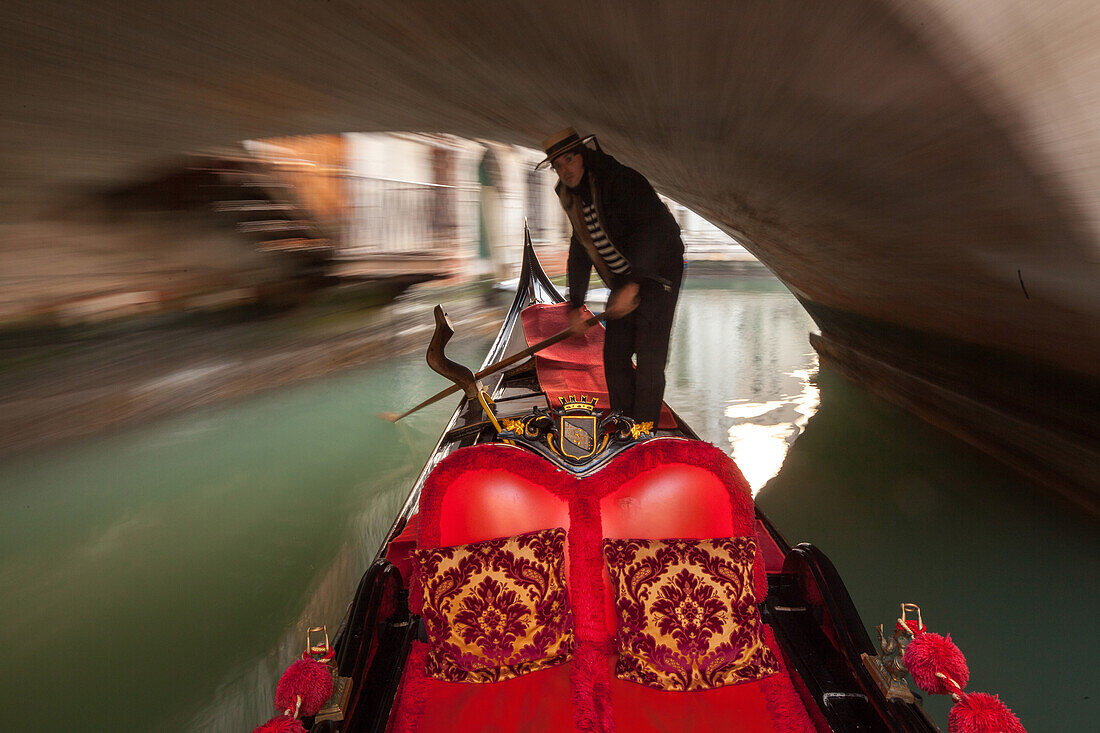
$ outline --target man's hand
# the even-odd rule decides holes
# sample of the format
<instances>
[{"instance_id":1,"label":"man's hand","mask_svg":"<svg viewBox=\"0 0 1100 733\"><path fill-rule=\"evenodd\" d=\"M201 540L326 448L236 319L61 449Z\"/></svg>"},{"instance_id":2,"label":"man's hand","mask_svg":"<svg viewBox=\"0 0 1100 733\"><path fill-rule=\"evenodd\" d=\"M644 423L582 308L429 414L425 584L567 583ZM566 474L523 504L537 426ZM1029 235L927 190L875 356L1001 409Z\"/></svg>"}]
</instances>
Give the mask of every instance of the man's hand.
<instances>
[{"instance_id":1,"label":"man's hand","mask_svg":"<svg viewBox=\"0 0 1100 733\"><path fill-rule=\"evenodd\" d=\"M570 308L568 312L571 333L575 336L585 333L591 326L586 323L586 319L584 315L584 311L580 308Z\"/></svg>"},{"instance_id":2,"label":"man's hand","mask_svg":"<svg viewBox=\"0 0 1100 733\"><path fill-rule=\"evenodd\" d=\"M625 316L632 312L639 305L639 285L634 282L629 282L612 292L605 312L609 319L617 319Z\"/></svg>"}]
</instances>

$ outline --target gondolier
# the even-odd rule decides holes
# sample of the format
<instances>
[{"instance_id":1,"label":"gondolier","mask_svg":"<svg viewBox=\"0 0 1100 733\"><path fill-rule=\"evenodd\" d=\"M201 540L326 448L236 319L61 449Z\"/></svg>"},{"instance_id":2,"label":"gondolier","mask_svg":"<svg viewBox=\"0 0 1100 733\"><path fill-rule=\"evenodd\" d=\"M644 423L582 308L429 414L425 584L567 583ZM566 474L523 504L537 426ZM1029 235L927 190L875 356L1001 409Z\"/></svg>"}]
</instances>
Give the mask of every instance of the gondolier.
<instances>
[{"instance_id":1,"label":"gondolier","mask_svg":"<svg viewBox=\"0 0 1100 733\"><path fill-rule=\"evenodd\" d=\"M572 320L579 332L584 330L581 312L593 266L610 290L603 357L610 407L639 421L657 424L661 410L671 328L682 278L684 247L677 222L645 177L603 152L592 134L582 139L573 128L567 128L542 142L547 156L536 168L552 166L560 178L555 190L573 228L568 255L567 271Z\"/></svg>"}]
</instances>

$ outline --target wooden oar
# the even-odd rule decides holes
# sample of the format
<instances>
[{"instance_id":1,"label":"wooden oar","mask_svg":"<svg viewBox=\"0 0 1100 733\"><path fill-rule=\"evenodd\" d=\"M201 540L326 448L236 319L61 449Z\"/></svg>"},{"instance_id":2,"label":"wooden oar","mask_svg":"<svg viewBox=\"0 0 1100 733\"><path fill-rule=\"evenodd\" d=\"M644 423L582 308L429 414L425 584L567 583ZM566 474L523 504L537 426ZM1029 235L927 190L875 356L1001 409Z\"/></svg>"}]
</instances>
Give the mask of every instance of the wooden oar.
<instances>
[{"instance_id":1,"label":"wooden oar","mask_svg":"<svg viewBox=\"0 0 1100 733\"><path fill-rule=\"evenodd\" d=\"M488 366L474 374L475 381L510 366L542 350L559 342L572 335L572 326L535 344L522 351L501 360ZM402 413L384 412L378 415L391 422L396 422L462 389L459 385L454 384L432 396L410 409ZM606 318L606 314L600 313L585 319L584 323L586 327L590 327Z\"/></svg>"}]
</instances>

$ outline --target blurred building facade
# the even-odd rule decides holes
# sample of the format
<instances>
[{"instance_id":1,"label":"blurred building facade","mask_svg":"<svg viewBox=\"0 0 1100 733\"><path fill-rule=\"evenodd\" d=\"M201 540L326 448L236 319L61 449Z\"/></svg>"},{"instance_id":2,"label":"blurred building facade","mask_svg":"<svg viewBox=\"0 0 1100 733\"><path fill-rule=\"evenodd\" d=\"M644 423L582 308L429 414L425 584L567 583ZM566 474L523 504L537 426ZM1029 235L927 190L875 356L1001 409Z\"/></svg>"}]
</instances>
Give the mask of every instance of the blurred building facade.
<instances>
[{"instance_id":1,"label":"blurred building facade","mask_svg":"<svg viewBox=\"0 0 1100 733\"><path fill-rule=\"evenodd\" d=\"M188 155L136 176L130 184L105 193L99 202L74 205L63 217L0 230L0 266L4 286L0 295L0 328L67 326L177 311L214 311L243 307L286 308L305 301L317 290L332 286L364 287L382 303L414 284L509 280L519 273L525 220L544 266L552 276L564 273L570 226L554 195L555 173L534 170L542 151L445 135L401 133L349 133L246 141L240 145ZM735 241L691 211L666 199L683 230L689 260L752 259Z\"/></svg>"},{"instance_id":2,"label":"blurred building facade","mask_svg":"<svg viewBox=\"0 0 1100 733\"><path fill-rule=\"evenodd\" d=\"M334 272L346 275L384 268L385 264L421 260L434 263L441 278L465 280L482 279L507 280L518 273L525 220L546 269L554 274L563 272L570 227L553 191L554 172L533 170L543 156L541 151L482 140L470 140L448 135L397 133L350 133L339 136L313 136L247 142L248 151L281 171L335 239ZM682 228L690 259L752 259L739 244L697 214L665 198Z\"/></svg>"}]
</instances>

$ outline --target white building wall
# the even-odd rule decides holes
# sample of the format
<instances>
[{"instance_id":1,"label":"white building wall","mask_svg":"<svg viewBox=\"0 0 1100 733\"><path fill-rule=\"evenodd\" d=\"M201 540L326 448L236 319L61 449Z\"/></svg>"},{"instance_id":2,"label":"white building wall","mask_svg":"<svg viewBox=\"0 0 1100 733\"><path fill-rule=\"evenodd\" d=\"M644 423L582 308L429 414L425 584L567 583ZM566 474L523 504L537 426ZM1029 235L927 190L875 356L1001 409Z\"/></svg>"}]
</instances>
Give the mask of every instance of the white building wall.
<instances>
[{"instance_id":1,"label":"white building wall","mask_svg":"<svg viewBox=\"0 0 1100 733\"><path fill-rule=\"evenodd\" d=\"M406 253L427 247L453 260L458 276L466 278L489 277L504 279L516 276L521 262L524 218L530 213L538 219L532 236L542 252L563 254L571 228L553 190L558 177L549 169L530 176L533 166L544 157L541 151L496 143L447 136L400 133L354 133L346 135L353 204L362 211L359 233L350 235L350 255L378 252ZM452 156L454 227L442 242L437 231L433 232L423 205L406 206L402 222L393 210L381 211L382 201L427 201L434 187L433 148L446 148ZM668 198L664 199L682 226L688 259L724 259L730 256L749 256L739 244L695 213ZM483 190L478 176L482 161L489 151L498 163L501 181L491 192ZM491 260L479 256L483 206L488 206L490 224L493 231ZM539 207L531 206L532 197L538 197Z\"/></svg>"},{"instance_id":2,"label":"white building wall","mask_svg":"<svg viewBox=\"0 0 1100 733\"><path fill-rule=\"evenodd\" d=\"M348 142L348 167L354 175L429 184L432 178L431 164L425 143L390 133L350 133L345 136Z\"/></svg>"}]
</instances>

